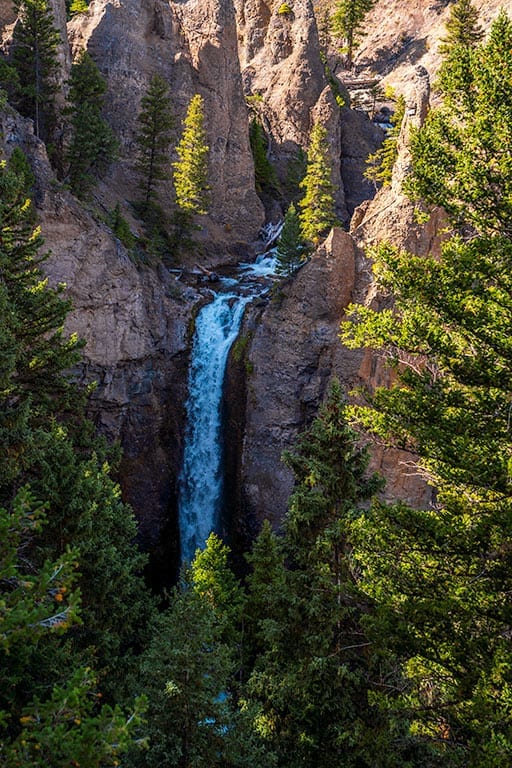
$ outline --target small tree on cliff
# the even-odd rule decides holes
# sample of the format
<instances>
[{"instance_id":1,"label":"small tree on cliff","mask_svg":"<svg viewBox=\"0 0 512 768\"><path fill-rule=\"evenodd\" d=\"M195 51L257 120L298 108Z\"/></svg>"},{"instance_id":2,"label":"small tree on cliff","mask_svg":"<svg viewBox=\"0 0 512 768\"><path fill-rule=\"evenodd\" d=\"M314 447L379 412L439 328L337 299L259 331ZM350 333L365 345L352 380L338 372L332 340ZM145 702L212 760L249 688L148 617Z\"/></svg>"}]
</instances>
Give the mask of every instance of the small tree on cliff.
<instances>
[{"instance_id":1,"label":"small tree on cliff","mask_svg":"<svg viewBox=\"0 0 512 768\"><path fill-rule=\"evenodd\" d=\"M334 186L331 179L331 168L327 142L327 130L318 122L312 129L310 139L310 145L307 155L307 165L306 174L300 185L305 191L304 197L300 200L299 205L302 211L299 215L304 239L317 245L336 222L334 203Z\"/></svg>"},{"instance_id":2,"label":"small tree on cliff","mask_svg":"<svg viewBox=\"0 0 512 768\"><path fill-rule=\"evenodd\" d=\"M289 207L286 214L282 230L277 244L276 253L276 270L277 274L285 277L290 277L307 258L307 249L302 237L300 220L293 203Z\"/></svg>"},{"instance_id":3,"label":"small tree on cliff","mask_svg":"<svg viewBox=\"0 0 512 768\"><path fill-rule=\"evenodd\" d=\"M397 99L395 111L392 120L393 127L388 131L387 135L382 144L376 152L369 155L367 159L367 167L364 174L366 178L370 179L385 186L390 186L392 179L393 170L398 154L398 140L405 111L405 100L402 95Z\"/></svg>"},{"instance_id":4,"label":"small tree on cliff","mask_svg":"<svg viewBox=\"0 0 512 768\"><path fill-rule=\"evenodd\" d=\"M67 156L69 164L68 174L71 188L77 196L84 197L94 182L96 176L105 172L110 162L114 159L117 148L117 142L109 125L102 116L102 110L106 88L106 83L97 66L89 54L84 50L79 55L71 70L68 113L71 117L72 136Z\"/></svg>"},{"instance_id":5,"label":"small tree on cliff","mask_svg":"<svg viewBox=\"0 0 512 768\"><path fill-rule=\"evenodd\" d=\"M353 52L358 43L358 39L362 36L362 29L363 23L367 15L375 4L375 0L338 0L335 6L334 12L331 18L331 27L334 34L339 38L343 39L345 44L342 50L346 53L346 58L347 68L351 69L353 61Z\"/></svg>"},{"instance_id":6,"label":"small tree on cliff","mask_svg":"<svg viewBox=\"0 0 512 768\"><path fill-rule=\"evenodd\" d=\"M168 151L171 139L170 135L175 123L171 110L168 83L156 73L151 79L146 95L141 99L141 111L138 117L138 130L136 138L137 152L136 169L140 177L140 186L143 196L143 207L147 208L150 202L155 196L158 182L167 180L170 176Z\"/></svg>"},{"instance_id":7,"label":"small tree on cliff","mask_svg":"<svg viewBox=\"0 0 512 768\"><path fill-rule=\"evenodd\" d=\"M54 25L54 20L46 0L16 0L14 4L18 15L18 21L14 31L12 60L17 73L16 104L22 113L34 120L34 132L36 136L45 140L50 136L55 124L55 113L54 100L57 89L57 82L56 78L58 71L57 47L60 41L60 36Z\"/></svg>"},{"instance_id":8,"label":"small tree on cliff","mask_svg":"<svg viewBox=\"0 0 512 768\"><path fill-rule=\"evenodd\" d=\"M197 93L191 100L185 117L183 134L177 148L179 160L173 163L174 171L174 180L177 205L183 222L190 227L193 215L207 214L209 195L208 172L208 162L209 148L206 142L206 132L204 124L204 106L202 97Z\"/></svg>"}]
</instances>

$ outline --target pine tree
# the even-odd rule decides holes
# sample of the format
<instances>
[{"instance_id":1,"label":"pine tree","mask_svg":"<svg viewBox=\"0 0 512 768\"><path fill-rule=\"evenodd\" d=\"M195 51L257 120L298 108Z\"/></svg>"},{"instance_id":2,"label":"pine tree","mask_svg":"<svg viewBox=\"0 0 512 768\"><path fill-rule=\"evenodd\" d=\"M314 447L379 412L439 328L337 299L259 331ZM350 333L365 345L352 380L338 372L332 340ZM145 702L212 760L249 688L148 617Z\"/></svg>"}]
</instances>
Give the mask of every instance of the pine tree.
<instances>
[{"instance_id":1,"label":"pine tree","mask_svg":"<svg viewBox=\"0 0 512 768\"><path fill-rule=\"evenodd\" d=\"M334 34L345 41L345 45L343 51L346 53L347 65L348 70L352 68L353 58L353 52L357 45L359 39L362 35L362 29L363 23L367 15L375 4L375 0L337 0L331 19L331 28Z\"/></svg>"},{"instance_id":2,"label":"pine tree","mask_svg":"<svg viewBox=\"0 0 512 768\"><path fill-rule=\"evenodd\" d=\"M239 664L243 594L240 586L228 566L228 548L212 533L203 552L198 552L195 559L171 597L171 606L158 620L152 633L153 639L142 664L142 674L148 685L150 707L148 720L150 745L142 764L151 768L164 765L174 768L246 768L262 768L268 764L258 737L251 730L251 720L237 705L235 677Z\"/></svg>"},{"instance_id":3,"label":"pine tree","mask_svg":"<svg viewBox=\"0 0 512 768\"><path fill-rule=\"evenodd\" d=\"M2 449L0 480L0 503L9 505L13 492L13 481L19 477L23 478L14 491L22 484L38 450L39 432L57 414L68 409L72 401L80 399L77 391L64 371L71 369L76 362L81 344L76 337L64 338L62 327L70 305L62 299L62 287L51 291L39 270L47 255L40 253L42 242L39 231L34 225L30 200L26 196L27 179L24 171L19 177L3 163L0 167L0 290L5 311L2 315L2 331L5 341L0 361L3 386L0 393L0 442Z\"/></svg>"},{"instance_id":4,"label":"pine tree","mask_svg":"<svg viewBox=\"0 0 512 768\"><path fill-rule=\"evenodd\" d=\"M277 190L278 184L276 173L268 157L268 141L261 123L258 119L254 118L250 121L249 132L250 143L254 162L255 177L256 187L260 192L266 190Z\"/></svg>"},{"instance_id":5,"label":"pine tree","mask_svg":"<svg viewBox=\"0 0 512 768\"><path fill-rule=\"evenodd\" d=\"M117 142L110 127L101 115L106 87L105 81L90 55L85 50L80 53L71 70L68 113L71 117L72 136L67 154L67 160L69 164L68 176L72 191L79 197L86 197L96 178L105 173L109 165L115 157L117 149Z\"/></svg>"},{"instance_id":6,"label":"pine tree","mask_svg":"<svg viewBox=\"0 0 512 768\"><path fill-rule=\"evenodd\" d=\"M456 0L450 10L450 16L446 23L446 35L442 40L443 45L441 46L440 51L443 55L447 54L453 45L461 44L468 47L474 46L482 40L483 32L478 23L478 11L472 3L472 0Z\"/></svg>"},{"instance_id":7,"label":"pine tree","mask_svg":"<svg viewBox=\"0 0 512 768\"><path fill-rule=\"evenodd\" d=\"M467 108L472 108L472 97L475 62L473 60L474 49L483 37L483 32L478 24L478 12L470 0L457 0L451 8L449 18L446 24L446 36L442 39L439 51L444 57L438 73L437 86L440 89L446 103L451 97L453 110L458 100L464 99Z\"/></svg>"},{"instance_id":8,"label":"pine tree","mask_svg":"<svg viewBox=\"0 0 512 768\"><path fill-rule=\"evenodd\" d=\"M481 234L512 233L512 183L511 162L507 148L512 140L512 123L509 118L508 107L512 98L512 23L503 10L493 24L487 41L478 46L473 55L471 104L464 100L464 83L459 88L460 97L454 106L454 98L451 94L447 104L430 112L422 130L413 135L411 145L415 158L413 172L405 187L409 195L443 207L449 214L455 226L459 223L469 225Z\"/></svg>"},{"instance_id":9,"label":"pine tree","mask_svg":"<svg viewBox=\"0 0 512 768\"><path fill-rule=\"evenodd\" d=\"M377 602L376 627L401 659L406 685L401 701L405 717L412 717L411 730L429 743L443 765L497 768L512 759L512 730L510 724L512 673L510 663L510 603L512 563L512 498L510 490L510 412L511 404L512 252L507 194L510 170L503 144L510 141L510 81L512 26L503 11L493 25L488 41L475 49L474 108L463 111L451 100L423 128L412 143L414 189L425 191L430 203L445 205L459 231L443 244L441 256L419 258L384 245L376 251L376 277L383 290L394 297L394 306L377 311L355 306L344 332L345 343L377 349L395 371L394 386L368 393L369 405L355 409L359 420L381 439L418 455L417 467L436 488L436 501L429 510L414 510L404 504L377 505L354 525L355 558L363 573L362 587ZM492 156L491 168L483 160Z\"/></svg>"},{"instance_id":10,"label":"pine tree","mask_svg":"<svg viewBox=\"0 0 512 768\"><path fill-rule=\"evenodd\" d=\"M86 423L80 428L65 431L61 426L49 427L44 450L32 467L34 491L41 497L52 501L51 514L36 540L40 556L56 557L72 545L76 549L80 572L77 583L80 588L82 625L74 630L71 646L76 653L92 655L95 670L100 677L103 692L114 698L126 694L128 675L135 672L134 650L147 642L148 623L152 616L154 604L141 575L147 560L135 543L137 528L132 510L122 501L120 488L110 476L116 468L114 452L94 435L90 424Z\"/></svg>"},{"instance_id":11,"label":"pine tree","mask_svg":"<svg viewBox=\"0 0 512 768\"><path fill-rule=\"evenodd\" d=\"M286 213L283 225L276 249L276 274L289 278L305 261L307 257L307 250L301 234L301 227L299 217L293 204L291 204Z\"/></svg>"},{"instance_id":12,"label":"pine tree","mask_svg":"<svg viewBox=\"0 0 512 768\"><path fill-rule=\"evenodd\" d=\"M299 215L304 239L311 242L316 246L336 222L334 202L334 188L331 178L331 168L327 142L327 130L318 122L313 128L310 137L310 144L307 155L307 165L306 174L300 185L305 190L304 195L299 204L301 211Z\"/></svg>"},{"instance_id":13,"label":"pine tree","mask_svg":"<svg viewBox=\"0 0 512 768\"><path fill-rule=\"evenodd\" d=\"M174 118L171 111L171 104L166 81L158 75L153 75L147 92L141 101L141 111L138 117L138 129L136 138L137 148L137 161L136 168L141 180L140 187L143 193L143 205L147 207L156 194L156 186L158 182L167 180L170 176L168 151L171 139L170 134L174 126Z\"/></svg>"},{"instance_id":14,"label":"pine tree","mask_svg":"<svg viewBox=\"0 0 512 768\"><path fill-rule=\"evenodd\" d=\"M351 526L358 514L357 510L380 486L374 478L366 478L367 455L355 446L355 435L346 425L343 398L339 382L334 382L326 402L311 426L300 438L295 452L286 454L285 461L292 468L296 481L285 520L283 538L279 542L268 526L264 527L249 559L254 570L248 579L249 592L247 612L249 634L256 648L254 668L247 685L248 699L259 704L257 719L281 766L375 766L386 765L385 750L381 755L376 749L376 738L386 739L386 723L368 701L372 660L360 615L370 607L358 589L351 559Z\"/></svg>"},{"instance_id":15,"label":"pine tree","mask_svg":"<svg viewBox=\"0 0 512 768\"><path fill-rule=\"evenodd\" d=\"M173 163L174 171L174 181L176 193L176 202L181 212L190 217L199 214L206 214L208 205L208 160L209 148L206 143L206 131L204 125L203 98L197 93L190 102L184 122L184 128L181 139L177 147L178 161Z\"/></svg>"},{"instance_id":16,"label":"pine tree","mask_svg":"<svg viewBox=\"0 0 512 768\"><path fill-rule=\"evenodd\" d=\"M69 13L71 17L79 13L84 13L88 11L89 4L88 4L87 0L71 0L69 7Z\"/></svg>"},{"instance_id":17,"label":"pine tree","mask_svg":"<svg viewBox=\"0 0 512 768\"><path fill-rule=\"evenodd\" d=\"M18 0L14 3L18 16L18 20L14 33L12 60L17 73L19 83L16 96L16 104L24 116L31 117L34 121L34 131L36 136L46 140L50 138L56 122L54 101L57 88L57 75L59 67L57 56L57 49L60 42L59 34L54 25L53 17L46 0Z\"/></svg>"}]
</instances>

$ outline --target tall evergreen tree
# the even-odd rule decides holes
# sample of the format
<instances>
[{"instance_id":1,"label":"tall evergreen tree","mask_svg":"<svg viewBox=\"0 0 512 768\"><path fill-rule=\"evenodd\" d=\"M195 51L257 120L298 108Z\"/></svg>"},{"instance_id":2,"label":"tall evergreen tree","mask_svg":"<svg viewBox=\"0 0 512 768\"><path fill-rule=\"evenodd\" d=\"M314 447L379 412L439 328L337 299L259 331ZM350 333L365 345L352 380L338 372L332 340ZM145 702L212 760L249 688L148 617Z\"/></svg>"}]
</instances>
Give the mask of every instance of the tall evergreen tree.
<instances>
[{"instance_id":1,"label":"tall evergreen tree","mask_svg":"<svg viewBox=\"0 0 512 768\"><path fill-rule=\"evenodd\" d=\"M452 110L455 106L457 101L462 99L468 108L472 108L472 97L475 62L473 60L473 54L476 46L482 39L483 33L478 23L478 12L470 0L457 0L451 8L449 18L446 24L446 35L443 39L439 50L444 58L438 72L437 85L443 95L445 103L451 98L453 102Z\"/></svg>"},{"instance_id":2,"label":"tall evergreen tree","mask_svg":"<svg viewBox=\"0 0 512 768\"><path fill-rule=\"evenodd\" d=\"M105 80L88 52L84 50L78 56L72 67L69 85L69 107L67 111L71 118L72 135L67 155L67 160L69 164L68 175L71 188L78 197L86 197L97 176L101 176L115 157L117 149L117 142L110 127L102 115L102 110L106 88Z\"/></svg>"},{"instance_id":3,"label":"tall evergreen tree","mask_svg":"<svg viewBox=\"0 0 512 768\"><path fill-rule=\"evenodd\" d=\"M345 409L339 383L334 381L329 395L317 418L299 441L296 453L286 455L286 462L293 470L297 485L290 499L281 542L264 526L250 559L253 571L248 579L249 591L247 612L249 633L257 650L254 668L247 685L249 699L259 704L257 721L276 755L278 766L383 766L388 764L385 750L376 750L376 738L386 739L385 722L371 705L368 696L370 673L373 663L360 615L370 607L358 589L351 559L350 528L358 514L357 510L379 487L378 480L365 478L367 455L355 446L355 436L345 423Z\"/></svg>"},{"instance_id":4,"label":"tall evergreen tree","mask_svg":"<svg viewBox=\"0 0 512 768\"><path fill-rule=\"evenodd\" d=\"M345 41L344 51L346 55L348 69L352 69L353 57L353 53L362 34L363 24L367 15L375 4L375 0L337 0L331 19L331 28L334 34Z\"/></svg>"},{"instance_id":5,"label":"tall evergreen tree","mask_svg":"<svg viewBox=\"0 0 512 768\"><path fill-rule=\"evenodd\" d=\"M331 166L327 143L327 130L318 122L313 127L310 137L310 144L307 155L307 163L306 174L300 185L304 191L304 195L299 204L301 211L299 215L304 239L311 242L316 246L336 222L334 198L334 186L331 179Z\"/></svg>"},{"instance_id":6,"label":"tall evergreen tree","mask_svg":"<svg viewBox=\"0 0 512 768\"><path fill-rule=\"evenodd\" d=\"M137 159L136 168L140 178L140 185L143 195L143 205L147 207L156 194L156 187L158 182L170 179L170 160L168 153L171 138L170 134L175 123L171 108L168 85L164 79L158 75L153 75L146 94L141 101L141 111L138 117L138 127L136 139L137 147Z\"/></svg>"},{"instance_id":7,"label":"tall evergreen tree","mask_svg":"<svg viewBox=\"0 0 512 768\"><path fill-rule=\"evenodd\" d=\"M58 67L57 50L60 40L47 0L17 0L14 4L18 15L18 19L14 32L12 60L18 76L16 103L23 115L30 117L34 120L34 131L36 136L46 140L50 138L56 122L54 101L57 88L57 79Z\"/></svg>"},{"instance_id":8,"label":"tall evergreen tree","mask_svg":"<svg viewBox=\"0 0 512 768\"><path fill-rule=\"evenodd\" d=\"M307 249L302 237L300 220L294 205L291 204L286 213L280 236L277 243L276 252L276 274L286 277L290 277L307 258Z\"/></svg>"},{"instance_id":9,"label":"tall evergreen tree","mask_svg":"<svg viewBox=\"0 0 512 768\"><path fill-rule=\"evenodd\" d=\"M149 768L165 765L171 768L246 768L262 768L268 765L260 739L252 732L250 718L237 706L235 678L239 665L243 595L241 588L228 566L228 548L212 533L203 552L198 552L192 565L171 597L171 605L156 623L151 644L143 663L143 676L148 683L150 748L143 757L143 765Z\"/></svg>"},{"instance_id":10,"label":"tall evergreen tree","mask_svg":"<svg viewBox=\"0 0 512 768\"><path fill-rule=\"evenodd\" d=\"M72 401L79 397L76 389L64 371L68 370L77 362L80 343L76 337L64 338L62 327L70 305L61 298L62 288L50 290L39 269L47 255L40 253L42 240L38 229L34 227L30 201L26 196L27 179L24 173L19 176L3 163L0 167L0 267L2 299L5 311L2 315L2 331L5 341L1 358L3 386L0 395L0 442L2 449L0 480L0 503L9 504L13 494L27 479L30 467L44 438L41 432L56 415L68 409Z\"/></svg>"},{"instance_id":11,"label":"tall evergreen tree","mask_svg":"<svg viewBox=\"0 0 512 768\"><path fill-rule=\"evenodd\" d=\"M179 160L173 163L174 171L174 181L178 208L185 214L190 216L207 213L209 188L208 181L208 160L209 150L204 122L204 109L202 97L197 93L190 101L184 123L183 133L177 148Z\"/></svg>"},{"instance_id":12,"label":"tall evergreen tree","mask_svg":"<svg viewBox=\"0 0 512 768\"><path fill-rule=\"evenodd\" d=\"M402 698L403 712L413 719L412 729L433 747L443 765L494 768L509 763L512 757L510 634L511 618L512 528L510 478L511 343L512 312L510 276L512 268L511 217L507 198L510 170L506 147L510 144L510 112L511 22L502 10L492 27L488 41L475 50L473 109L451 109L452 99L426 122L412 144L412 188L425 194L428 202L445 206L459 232L443 244L441 257L418 258L383 245L376 254L376 276L384 291L393 295L395 306L376 311L357 306L344 333L346 343L377 349L395 369L394 385L368 394L370 405L356 409L358 418L384 441L419 454L418 468L437 489L436 501L430 510L414 510L405 505L376 505L355 527L356 556L363 573L362 586L376 602L378 630L402 660L402 668L408 683Z\"/></svg>"}]
</instances>

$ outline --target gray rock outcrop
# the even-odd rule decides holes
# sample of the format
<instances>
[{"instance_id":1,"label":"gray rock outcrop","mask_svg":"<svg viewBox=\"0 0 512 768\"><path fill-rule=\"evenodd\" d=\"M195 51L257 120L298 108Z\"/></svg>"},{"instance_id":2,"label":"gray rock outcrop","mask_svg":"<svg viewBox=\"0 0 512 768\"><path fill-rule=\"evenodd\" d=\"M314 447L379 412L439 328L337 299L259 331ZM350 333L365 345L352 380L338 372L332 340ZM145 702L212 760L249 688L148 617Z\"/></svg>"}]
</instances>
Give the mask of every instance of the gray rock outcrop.
<instances>
[{"instance_id":1,"label":"gray rock outcrop","mask_svg":"<svg viewBox=\"0 0 512 768\"><path fill-rule=\"evenodd\" d=\"M254 331L249 357L251 371L247 385L247 411L242 463L243 501L248 515L259 519L268 518L277 527L282 518L293 480L290 473L280 461L282 450L292 447L299 431L312 419L325 395L330 379L336 374L346 386L357 377L361 354L343 349L338 339L339 323L344 309L351 300L354 287L356 250L351 236L336 227L308 263L292 279L282 283L265 309Z\"/></svg>"},{"instance_id":2,"label":"gray rock outcrop","mask_svg":"<svg viewBox=\"0 0 512 768\"><path fill-rule=\"evenodd\" d=\"M400 150L391 187L380 190L374 198L363 203L354 213L350 234L335 228L312 258L266 307L254 334L249 356L253 372L249 378L242 478L244 504L250 517L260 522L267 517L277 527L284 513L293 478L280 459L282 451L292 447L297 435L315 414L333 375L338 377L347 393L359 385L374 387L389 383L389 371L379 357L368 351L346 349L339 339L339 325L350 301L374 304L380 300L373 287L371 262L366 253L368 247L384 240L418 255L438 252L442 238L441 231L445 222L442 211L434 211L427 226L415 222L414 206L401 191L401 184L411 162L406 139L411 121L420 126L428 107L428 75L422 67L417 73L415 98L410 100L399 143ZM385 497L405 499L419 506L430 504L432 491L414 469L413 457L401 451L372 446L372 467L386 477Z\"/></svg>"},{"instance_id":3,"label":"gray rock outcrop","mask_svg":"<svg viewBox=\"0 0 512 768\"><path fill-rule=\"evenodd\" d=\"M244 101L238 60L235 18L232 0L190 0L186 3L157 0L125 0L121 3L113 3L109 0L92 0L88 13L75 16L68 25L73 51L86 47L107 79L106 115L121 143L121 158L106 181L104 197L112 208L112 200L124 201L137 199L137 180L133 170L137 113L152 75L157 73L169 83L170 93L179 123L192 96L199 92L204 99L209 148L210 212L208 217L202 217L203 233L197 236L209 251L236 250L255 238L263 222L263 209L254 189L254 167L249 143L247 109ZM168 183L161 186L160 202L165 209L172 204L172 186ZM171 177L171 161L176 158L169 157L169 173Z\"/></svg>"},{"instance_id":4,"label":"gray rock outcrop","mask_svg":"<svg viewBox=\"0 0 512 768\"><path fill-rule=\"evenodd\" d=\"M332 179L337 191L337 213L344 222L348 219L340 167L340 110L328 85L321 60L317 28L311 0L295 0L286 4L292 12L283 12L284 4L278 0L235 0L239 38L239 53L245 92L255 113L264 126L270 143L269 154L282 181L286 180L289 167L296 160L299 149L307 150L310 130L316 121L321 121L328 130L329 146L332 164Z\"/></svg>"}]
</instances>

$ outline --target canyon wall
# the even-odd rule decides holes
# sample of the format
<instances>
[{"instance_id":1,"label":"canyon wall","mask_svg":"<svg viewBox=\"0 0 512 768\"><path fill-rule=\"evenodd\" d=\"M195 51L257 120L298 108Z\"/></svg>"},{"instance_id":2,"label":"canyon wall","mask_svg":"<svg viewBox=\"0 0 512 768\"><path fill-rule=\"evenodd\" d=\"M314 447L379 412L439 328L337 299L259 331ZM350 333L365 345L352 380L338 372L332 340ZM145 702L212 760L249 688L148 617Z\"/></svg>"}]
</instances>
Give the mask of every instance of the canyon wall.
<instances>
[{"instance_id":1,"label":"canyon wall","mask_svg":"<svg viewBox=\"0 0 512 768\"><path fill-rule=\"evenodd\" d=\"M375 353L347 349L339 339L339 326L349 303L356 301L376 306L380 300L372 284L371 261L367 254L369 248L379 242L387 241L418 255L439 251L445 221L441 211L434 211L427 226L415 222L414 206L400 190L409 165L407 138L411 125L419 126L427 114L430 90L428 74L422 66L415 72L399 141L399 152L391 186L380 190L374 199L366 201L354 212L350 233L335 228L309 261L292 279L282 283L263 311L254 331L248 358L251 372L247 382L246 428L243 446L241 482L241 505L249 519L259 521L268 518L276 527L282 519L293 480L291 473L280 460L283 451L292 448L297 435L312 419L325 396L330 380L337 376L347 394L359 385L377 386L389 383L389 371ZM386 476L385 498L403 498L419 506L429 506L433 491L411 468L411 456L403 452L373 446L371 467Z\"/></svg>"},{"instance_id":2,"label":"canyon wall","mask_svg":"<svg viewBox=\"0 0 512 768\"><path fill-rule=\"evenodd\" d=\"M167 81L178 124L175 139L179 138L180 124L190 100L196 92L203 96L209 155L210 213L199 221L203 229L196 235L211 259L225 251L239 253L246 243L256 237L263 222L263 209L254 189L254 170L248 135L248 122L238 61L235 16L231 0L189 0L185 3L159 0L125 0L115 3L108 0L92 0L88 13L76 15L67 26L73 52L86 47L107 80L106 116L121 144L120 159L113 167L103 186L102 196L109 208L118 201L124 207L137 197L137 178L134 173L136 122L142 96L146 93L152 74L158 74ZM170 209L173 201L172 184L162 184L159 201L164 209ZM170 155L168 171L171 177L171 162L176 158Z\"/></svg>"}]
</instances>

